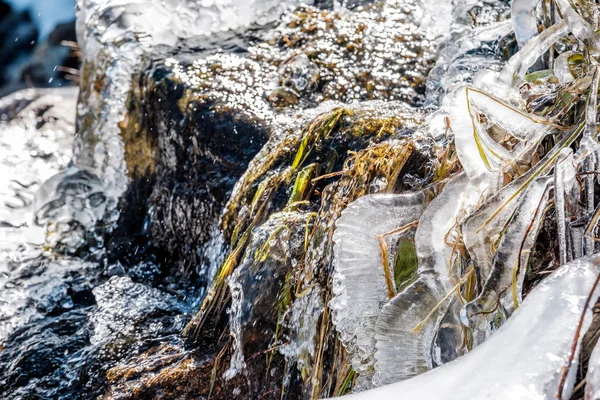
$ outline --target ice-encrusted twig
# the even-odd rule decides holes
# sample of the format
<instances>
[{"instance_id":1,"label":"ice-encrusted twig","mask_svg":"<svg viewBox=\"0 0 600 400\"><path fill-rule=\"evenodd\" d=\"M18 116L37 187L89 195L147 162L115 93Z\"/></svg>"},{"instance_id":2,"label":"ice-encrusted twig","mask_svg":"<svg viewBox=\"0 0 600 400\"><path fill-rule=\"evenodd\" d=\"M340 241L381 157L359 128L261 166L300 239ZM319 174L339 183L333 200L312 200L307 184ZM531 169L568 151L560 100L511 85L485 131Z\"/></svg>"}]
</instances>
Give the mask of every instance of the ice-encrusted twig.
<instances>
[{"instance_id":1,"label":"ice-encrusted twig","mask_svg":"<svg viewBox=\"0 0 600 400\"><path fill-rule=\"evenodd\" d=\"M567 248L567 219L566 215L567 211L567 206L566 202L575 184L576 172L573 163L572 149L564 149L561 153L563 155L562 159L557 159L554 169L554 194L557 223L557 232L559 247L559 259L560 265L566 264L569 260Z\"/></svg>"},{"instance_id":2,"label":"ice-encrusted twig","mask_svg":"<svg viewBox=\"0 0 600 400\"><path fill-rule=\"evenodd\" d=\"M581 316L585 314L581 330L586 330L591 320L591 312L586 305L589 295L598 296L598 290L593 290L600 262L600 256L596 255L574 261L561 267L536 286L508 321L487 341L468 354L452 362L414 378L348 397L349 400L388 400L402 398L461 400L470 398L531 400L555 398L562 367L567 365L571 355L577 358L578 349L573 353L572 345ZM562 394L567 399L571 393L575 369L570 367L567 384Z\"/></svg>"},{"instance_id":3,"label":"ice-encrusted twig","mask_svg":"<svg viewBox=\"0 0 600 400\"><path fill-rule=\"evenodd\" d=\"M479 344L489 336L490 330L489 325L497 311L513 307L512 302L518 301L520 290L515 288L514 297L509 289L512 284L520 289L522 282L530 251L533 246L544 215L548 199L549 188L552 181L550 177L540 177L533 182L523 196L514 212L503 235L494 258L493 266L486 280L481 294L474 300L465 306L461 312L463 323L468 326L474 326L475 343ZM504 297L511 300L503 302ZM518 304L514 304L515 309Z\"/></svg>"},{"instance_id":4,"label":"ice-encrusted twig","mask_svg":"<svg viewBox=\"0 0 600 400\"><path fill-rule=\"evenodd\" d=\"M536 60L549 50L550 47L561 37L568 33L569 29L566 21L562 20L545 30L536 37L531 40L517 53L509 60L500 75L500 81L509 86L513 86L522 80L530 67L534 64Z\"/></svg>"}]
</instances>

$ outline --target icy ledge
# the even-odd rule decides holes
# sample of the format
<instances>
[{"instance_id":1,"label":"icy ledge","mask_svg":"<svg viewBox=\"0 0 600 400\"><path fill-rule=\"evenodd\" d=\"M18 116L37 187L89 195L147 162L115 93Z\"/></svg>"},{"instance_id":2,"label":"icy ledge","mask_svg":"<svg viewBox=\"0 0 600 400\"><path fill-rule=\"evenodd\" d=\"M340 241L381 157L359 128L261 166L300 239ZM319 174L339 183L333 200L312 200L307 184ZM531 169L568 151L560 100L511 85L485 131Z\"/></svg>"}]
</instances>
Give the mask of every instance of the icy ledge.
<instances>
[{"instance_id":1,"label":"icy ledge","mask_svg":"<svg viewBox=\"0 0 600 400\"><path fill-rule=\"evenodd\" d=\"M485 399L539 400L555 398L562 370L569 358L578 324L595 282L600 262L600 254L573 261L561 267L537 286L529 295L506 323L487 341L468 354L450 363L411 379L346 397L348 400L409 399L443 399L447 400L472 398ZM563 399L570 399L579 349L579 343L576 352L563 393ZM591 321L591 309L587 308L581 333L586 331ZM591 298L596 298L600 293L597 287Z\"/></svg>"}]
</instances>

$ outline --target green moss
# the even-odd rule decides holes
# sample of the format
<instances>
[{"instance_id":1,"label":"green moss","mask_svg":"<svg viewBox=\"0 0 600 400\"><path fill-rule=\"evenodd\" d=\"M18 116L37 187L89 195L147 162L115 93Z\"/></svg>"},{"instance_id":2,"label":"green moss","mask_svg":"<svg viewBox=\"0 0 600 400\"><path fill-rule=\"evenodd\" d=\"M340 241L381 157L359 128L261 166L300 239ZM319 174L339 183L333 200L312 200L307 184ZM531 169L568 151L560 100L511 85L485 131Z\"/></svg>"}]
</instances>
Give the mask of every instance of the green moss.
<instances>
[{"instance_id":1,"label":"green moss","mask_svg":"<svg viewBox=\"0 0 600 400\"><path fill-rule=\"evenodd\" d=\"M398 243L398 247L394 259L394 278L396 287L398 292L402 291L407 286L415 280L418 266L418 261L416 253L416 249L413 241L405 238L401 238Z\"/></svg>"}]
</instances>

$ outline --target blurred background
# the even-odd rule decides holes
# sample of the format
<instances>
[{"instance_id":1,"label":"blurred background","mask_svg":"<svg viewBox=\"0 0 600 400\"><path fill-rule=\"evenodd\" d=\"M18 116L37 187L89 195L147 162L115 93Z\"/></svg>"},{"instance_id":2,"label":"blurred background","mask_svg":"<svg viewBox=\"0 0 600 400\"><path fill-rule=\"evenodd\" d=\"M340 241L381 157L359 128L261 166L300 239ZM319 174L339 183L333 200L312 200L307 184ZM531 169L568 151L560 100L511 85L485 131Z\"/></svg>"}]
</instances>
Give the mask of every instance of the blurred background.
<instances>
[{"instance_id":1,"label":"blurred background","mask_svg":"<svg viewBox=\"0 0 600 400\"><path fill-rule=\"evenodd\" d=\"M30 87L42 88L49 87L58 87L77 84L79 63L79 53L76 41L75 26L75 0L0 0L0 98L17 90Z\"/></svg>"}]
</instances>

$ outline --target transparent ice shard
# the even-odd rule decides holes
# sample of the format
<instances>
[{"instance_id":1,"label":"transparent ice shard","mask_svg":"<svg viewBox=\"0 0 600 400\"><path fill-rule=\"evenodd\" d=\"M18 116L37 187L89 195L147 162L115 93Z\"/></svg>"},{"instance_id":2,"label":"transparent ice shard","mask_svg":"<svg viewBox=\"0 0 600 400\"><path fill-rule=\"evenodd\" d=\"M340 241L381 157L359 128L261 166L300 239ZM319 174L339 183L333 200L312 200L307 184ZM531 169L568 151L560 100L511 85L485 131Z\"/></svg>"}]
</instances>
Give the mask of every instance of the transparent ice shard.
<instances>
[{"instance_id":1,"label":"transparent ice shard","mask_svg":"<svg viewBox=\"0 0 600 400\"><path fill-rule=\"evenodd\" d=\"M535 13L535 9L538 3L538 0L513 0L511 7L511 19L513 23L516 37L520 49L533 38L538 35L538 28L537 19Z\"/></svg>"},{"instance_id":2,"label":"transparent ice shard","mask_svg":"<svg viewBox=\"0 0 600 400\"><path fill-rule=\"evenodd\" d=\"M390 400L399 398L461 400L474 398L528 400L542 400L555 398L562 369L570 354L581 315L585 312L583 331L587 329L591 321L591 310L584 307L598 273L599 255L577 260L561 267L536 286L505 324L487 341L468 354L450 363L411 379L347 397L350 400ZM578 349L562 395L566 399L570 397L575 377ZM591 296L596 297L600 294L599 287Z\"/></svg>"},{"instance_id":3,"label":"transparent ice shard","mask_svg":"<svg viewBox=\"0 0 600 400\"><path fill-rule=\"evenodd\" d=\"M454 134L457 154L465 171L474 184L490 185L493 189L495 179L497 180L501 171L507 172L516 161L522 162L528 160L531 152L535 149L541 139L553 130L553 125L543 118L528 114L482 91L472 87L467 86L458 89L448 96L452 130ZM499 130L506 137L511 137L520 141L509 151L488 134L491 129Z\"/></svg>"},{"instance_id":4,"label":"transparent ice shard","mask_svg":"<svg viewBox=\"0 0 600 400\"><path fill-rule=\"evenodd\" d=\"M518 190L528 178L528 175L524 175L515 180L490 197L487 201L465 219L461 226L463 241L475 266L478 270L478 275L485 281L490 274L495 253L496 243L506 223L512 215L521 200L522 194L518 194ZM490 216L498 210L500 210L491 220ZM510 203L508 199L515 197Z\"/></svg>"},{"instance_id":5,"label":"transparent ice shard","mask_svg":"<svg viewBox=\"0 0 600 400\"><path fill-rule=\"evenodd\" d=\"M560 83L565 84L569 83L574 81L574 77L571 72L569 66L569 58L578 53L571 51L566 51L557 56L554 61L554 74L558 79Z\"/></svg>"},{"instance_id":6,"label":"transparent ice shard","mask_svg":"<svg viewBox=\"0 0 600 400\"><path fill-rule=\"evenodd\" d=\"M500 70L502 65L500 60L489 56L485 51L493 43L510 33L512 29L512 24L509 20L495 24L474 28L470 27L459 29L447 38L438 52L435 66L431 71L427 80L427 98L431 105L437 105L441 103L446 94L451 92L456 87L471 82L475 74L484 69L493 70Z\"/></svg>"},{"instance_id":7,"label":"transparent ice shard","mask_svg":"<svg viewBox=\"0 0 600 400\"><path fill-rule=\"evenodd\" d=\"M378 194L361 197L348 206L337 221L334 236L334 263L333 292L335 296L329 303L332 313L332 319L341 340L349 353L352 366L359 375L358 385L362 388L368 388L373 371L374 335L375 323L382 307L389 299L377 234L381 235L418 220L425 206L425 197L422 192L394 195Z\"/></svg>"},{"instance_id":8,"label":"transparent ice shard","mask_svg":"<svg viewBox=\"0 0 600 400\"><path fill-rule=\"evenodd\" d=\"M572 6L568 0L557 0L556 3L561 13L569 27L574 36L581 40L590 39L594 37L595 33L591 25L583 18L577 12Z\"/></svg>"},{"instance_id":9,"label":"transparent ice shard","mask_svg":"<svg viewBox=\"0 0 600 400\"><path fill-rule=\"evenodd\" d=\"M540 57L561 37L569 32L569 28L563 19L552 26L546 29L536 37L532 39L518 52L508 61L499 76L499 81L508 87L512 87L521 81L529 69L536 61Z\"/></svg>"},{"instance_id":10,"label":"transparent ice shard","mask_svg":"<svg viewBox=\"0 0 600 400\"><path fill-rule=\"evenodd\" d=\"M447 330L442 342L434 346L437 329L444 314L448 317L444 324L455 327L459 330L460 324L457 313L445 314L448 307L452 305L451 301L442 301L447 294L452 292L455 283L450 275L454 255L451 243L456 237L454 230L467 213L478 203L480 196L476 188L472 187L466 175L461 174L447 183L443 191L430 204L419 221L415 239L415 243L419 262L418 279L384 306L377 320L376 329L376 384L386 384L413 377L434 367L434 358L444 362L457 356L461 338L456 336L456 329ZM421 325L422 329L415 329Z\"/></svg>"},{"instance_id":11,"label":"transparent ice shard","mask_svg":"<svg viewBox=\"0 0 600 400\"><path fill-rule=\"evenodd\" d=\"M476 344L482 343L501 322L505 313L509 314L511 310L517 307L521 299L522 285L530 252L533 247L546 210L552 177L540 177L533 181L523 195L519 204L515 209L502 235L490 270L480 295L461 310L461 318L466 325L474 329L474 340Z\"/></svg>"},{"instance_id":12,"label":"transparent ice shard","mask_svg":"<svg viewBox=\"0 0 600 400\"><path fill-rule=\"evenodd\" d=\"M573 158L573 151L569 148L561 151L557 160L554 171L554 194L557 224L557 233L559 245L559 260L561 265L566 264L568 260L567 253L567 215L571 214L568 209L573 207L579 199L579 185L576 179L576 170Z\"/></svg>"}]
</instances>

